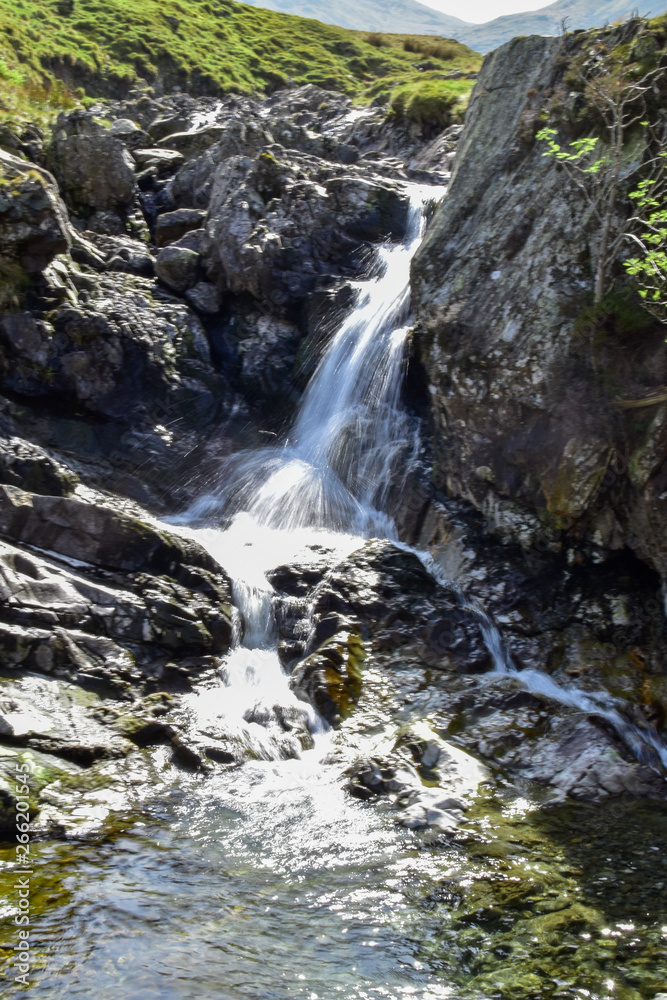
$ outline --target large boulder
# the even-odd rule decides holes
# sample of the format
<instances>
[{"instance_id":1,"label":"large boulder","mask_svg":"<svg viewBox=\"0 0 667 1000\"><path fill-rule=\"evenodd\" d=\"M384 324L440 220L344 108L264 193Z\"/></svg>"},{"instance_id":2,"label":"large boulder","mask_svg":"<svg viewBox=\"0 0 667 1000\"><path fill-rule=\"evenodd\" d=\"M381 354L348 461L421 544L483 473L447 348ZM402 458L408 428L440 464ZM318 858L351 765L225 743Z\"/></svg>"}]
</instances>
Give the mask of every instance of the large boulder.
<instances>
[{"instance_id":1,"label":"large boulder","mask_svg":"<svg viewBox=\"0 0 667 1000\"><path fill-rule=\"evenodd\" d=\"M74 498L34 495L10 485L0 487L0 534L4 539L0 561L0 575L4 610L0 619L3 666L51 671L59 668L64 676L83 675L119 686L154 676L153 664L166 656L212 655L226 652L232 640L231 584L216 562L197 544L131 515Z\"/></svg>"},{"instance_id":2,"label":"large boulder","mask_svg":"<svg viewBox=\"0 0 667 1000\"><path fill-rule=\"evenodd\" d=\"M61 199L53 176L38 166L0 149L0 285L0 307L6 307L29 280L29 276L42 271L57 255L67 252L70 244L66 209Z\"/></svg>"},{"instance_id":3,"label":"large boulder","mask_svg":"<svg viewBox=\"0 0 667 1000\"><path fill-rule=\"evenodd\" d=\"M232 292L249 292L266 306L281 307L304 300L322 278L353 273L359 269L357 253L361 243L387 237L400 238L406 230L408 207L408 194L399 183L374 175L351 174L315 158L271 146L253 158L240 156L228 158L216 169L206 227L212 243L208 261L212 274L221 270Z\"/></svg>"},{"instance_id":4,"label":"large boulder","mask_svg":"<svg viewBox=\"0 0 667 1000\"><path fill-rule=\"evenodd\" d=\"M437 485L450 494L470 500L500 536L530 546L584 545L602 555L627 544L663 575L667 577L667 429L665 391L667 364L663 331L641 310L639 298L623 300L623 267L616 261L617 295L592 311L594 264L599 228L580 190L534 136L550 115L566 134L581 135L584 95L571 90L571 62L589 55L590 36L564 40L536 37L516 39L487 56L471 101L457 153L448 195L439 209L413 264L414 301L418 323L416 342L429 384ZM620 29L608 28L599 40L603 51L618 43ZM638 20L630 30L643 30Z\"/></svg>"},{"instance_id":5,"label":"large boulder","mask_svg":"<svg viewBox=\"0 0 667 1000\"><path fill-rule=\"evenodd\" d=\"M128 211L134 202L136 191L134 162L121 139L96 122L91 114L83 112L75 112L59 117L48 153L48 165L57 179L62 193L71 211L78 216L87 218L103 212L123 213Z\"/></svg>"}]
</instances>

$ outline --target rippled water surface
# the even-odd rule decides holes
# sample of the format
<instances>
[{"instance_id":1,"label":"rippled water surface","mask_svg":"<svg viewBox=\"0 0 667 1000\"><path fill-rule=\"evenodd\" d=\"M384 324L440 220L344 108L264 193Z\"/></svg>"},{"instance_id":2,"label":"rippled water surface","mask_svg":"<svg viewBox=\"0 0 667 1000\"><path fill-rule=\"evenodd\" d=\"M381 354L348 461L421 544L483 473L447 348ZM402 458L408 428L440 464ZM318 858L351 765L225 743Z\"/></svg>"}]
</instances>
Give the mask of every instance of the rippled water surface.
<instances>
[{"instance_id":1,"label":"rippled water surface","mask_svg":"<svg viewBox=\"0 0 667 1000\"><path fill-rule=\"evenodd\" d=\"M179 998L342 998L409 997L430 998L611 998L651 1000L667 983L667 858L663 852L667 810L628 805L614 810L579 807L540 813L521 801L487 804L456 843L437 843L395 827L391 812L346 798L331 768L306 757L301 761L249 765L225 778L193 780L150 808L140 821L124 823L101 839L85 844L36 845L37 870L33 883L38 971L31 994L50 1000L89 996L107 1000L175 1000Z\"/></svg>"}]
</instances>

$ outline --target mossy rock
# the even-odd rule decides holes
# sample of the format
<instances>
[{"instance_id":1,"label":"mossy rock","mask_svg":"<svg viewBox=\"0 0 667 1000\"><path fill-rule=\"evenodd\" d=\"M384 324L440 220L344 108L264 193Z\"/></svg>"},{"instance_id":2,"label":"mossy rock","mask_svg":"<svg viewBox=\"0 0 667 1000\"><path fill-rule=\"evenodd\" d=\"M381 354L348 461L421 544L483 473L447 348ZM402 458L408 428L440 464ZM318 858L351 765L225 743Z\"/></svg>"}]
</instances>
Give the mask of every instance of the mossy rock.
<instances>
[{"instance_id":1,"label":"mossy rock","mask_svg":"<svg viewBox=\"0 0 667 1000\"><path fill-rule=\"evenodd\" d=\"M338 632L299 665L292 676L291 685L296 692L309 700L331 725L337 725L352 714L359 700L362 688L362 669L366 654L364 643L358 630Z\"/></svg>"}]
</instances>

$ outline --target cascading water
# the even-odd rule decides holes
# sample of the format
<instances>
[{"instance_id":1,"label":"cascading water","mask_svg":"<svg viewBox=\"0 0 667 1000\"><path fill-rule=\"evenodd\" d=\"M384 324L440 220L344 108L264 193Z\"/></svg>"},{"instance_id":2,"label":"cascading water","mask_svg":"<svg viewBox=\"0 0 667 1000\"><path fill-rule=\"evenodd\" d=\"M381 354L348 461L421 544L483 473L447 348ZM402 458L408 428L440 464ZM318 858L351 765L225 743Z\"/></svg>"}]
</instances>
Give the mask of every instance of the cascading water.
<instances>
[{"instance_id":1,"label":"cascading water","mask_svg":"<svg viewBox=\"0 0 667 1000\"><path fill-rule=\"evenodd\" d=\"M408 475L418 447L418 428L399 403L410 314L409 266L423 236L427 207L444 194L438 187L414 186L411 190L405 242L380 246L367 279L355 283L356 304L330 343L308 387L294 424L282 445L236 455L223 470L224 488L205 496L175 523L206 523L196 535L232 576L235 603L242 613L245 626L243 639L227 660L220 697L199 699L198 712L205 711L212 719L223 717L260 757L279 757L283 753L265 725L247 721L256 718L268 719L275 705L305 711L290 690L276 650L272 609L272 589L265 572L283 563L299 561L304 552L315 547L326 551L335 563L371 536L395 537L394 520L384 511L388 491ZM319 723L311 711L308 725L316 731Z\"/></svg>"},{"instance_id":2,"label":"cascading water","mask_svg":"<svg viewBox=\"0 0 667 1000\"><path fill-rule=\"evenodd\" d=\"M443 195L442 189L431 187L412 188L405 243L379 247L369 276L354 285L357 302L328 347L306 391L297 417L282 446L237 455L224 470L225 485L219 494L204 496L188 513L189 518L221 518L247 512L258 525L289 531L310 527L365 536L395 534L391 518L384 511L387 492L401 472L407 474L418 443L415 426L400 405L405 346L410 312L409 268L425 229L425 206Z\"/></svg>"},{"instance_id":3,"label":"cascading water","mask_svg":"<svg viewBox=\"0 0 667 1000\"><path fill-rule=\"evenodd\" d=\"M248 718L267 716L276 702L305 712L290 690L275 647L271 586L265 572L283 563L299 561L314 546L329 552L331 563L345 556L367 538L375 536L397 540L394 522L386 507L389 491L404 484L418 452L418 427L402 407L400 399L410 312L410 264L422 239L426 223L426 207L445 194L442 188L416 186L412 187L405 243L380 246L367 277L355 284L356 303L327 348L306 391L293 426L280 446L237 454L226 464L223 488L200 499L177 523L208 523L197 531L198 537L233 577L235 602L245 621L244 639L227 659L223 716L235 715L237 728L261 756L281 756L274 740L266 738L266 726L248 723ZM496 626L485 611L461 594L461 604L476 617L497 671L514 677L526 690L607 720L638 759L667 772L667 749L654 733L633 726L609 695L582 691L573 686L565 688L538 670L517 670ZM428 553L416 552L432 575L449 585ZM220 714L221 706L207 697L207 711ZM312 730L322 728L311 711L308 720ZM211 525L230 522L224 532Z\"/></svg>"}]
</instances>

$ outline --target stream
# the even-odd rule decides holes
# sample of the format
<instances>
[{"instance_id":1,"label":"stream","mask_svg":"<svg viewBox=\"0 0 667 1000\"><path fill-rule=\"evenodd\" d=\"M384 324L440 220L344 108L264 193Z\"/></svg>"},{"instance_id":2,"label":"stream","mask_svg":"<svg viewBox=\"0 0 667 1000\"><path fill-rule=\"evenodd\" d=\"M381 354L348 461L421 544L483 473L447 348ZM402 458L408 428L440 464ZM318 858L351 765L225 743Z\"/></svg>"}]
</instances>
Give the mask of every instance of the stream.
<instances>
[{"instance_id":1,"label":"stream","mask_svg":"<svg viewBox=\"0 0 667 1000\"><path fill-rule=\"evenodd\" d=\"M53 1000L88 996L101 1000L230 1000L243 997L258 1000L358 1000L411 997L417 1000L576 1000L652 1000L667 989L667 857L664 853L665 806L657 803L563 804L542 811L538 800L511 787L480 794L456 837L397 826L390 802L359 802L344 791L338 754L346 731L336 733L292 691L279 657L273 589L265 574L279 566L304 564L317 552L334 565L374 537L398 540L390 509L420 451L417 421L400 407L406 341L410 328L409 264L422 238L429 206L443 191L414 186L406 241L381 247L367 277L355 286L356 304L328 345L285 440L270 448L236 454L199 502L169 524L201 542L229 573L243 626L224 665L219 688L188 695L188 708L204 724L231 734L255 759L210 775L179 773L137 813L118 815L98 839L33 845L40 918L35 925L36 977L27 995ZM527 691L548 688L549 698L606 716L636 752L667 766L665 746L628 725L607 696L562 689L544 673L516 672ZM312 739L305 749L275 726L277 714L301 714ZM481 621L498 673L515 671L492 621ZM168 763L161 749L150 751L152 766L164 775ZM25 995L13 986L2 997Z\"/></svg>"}]
</instances>

